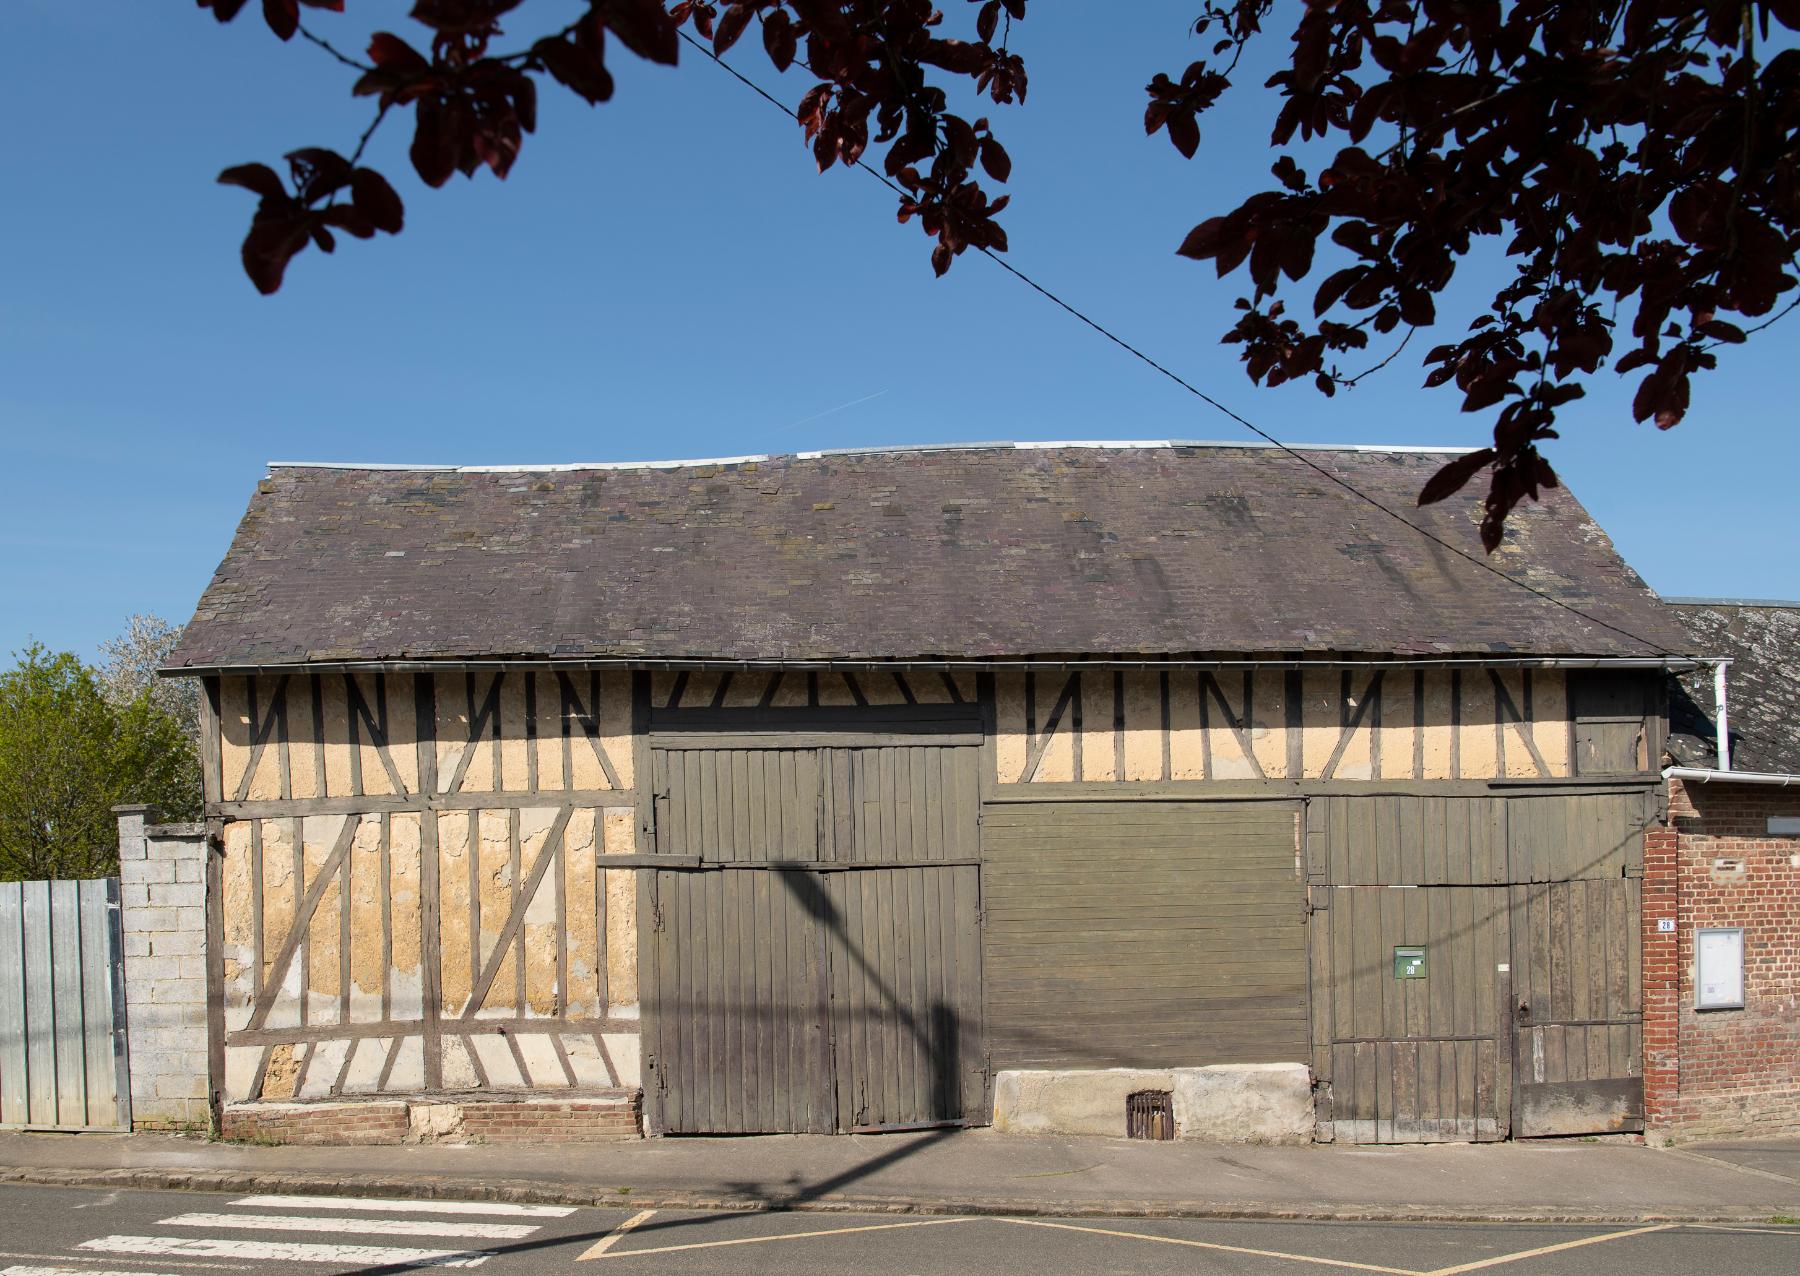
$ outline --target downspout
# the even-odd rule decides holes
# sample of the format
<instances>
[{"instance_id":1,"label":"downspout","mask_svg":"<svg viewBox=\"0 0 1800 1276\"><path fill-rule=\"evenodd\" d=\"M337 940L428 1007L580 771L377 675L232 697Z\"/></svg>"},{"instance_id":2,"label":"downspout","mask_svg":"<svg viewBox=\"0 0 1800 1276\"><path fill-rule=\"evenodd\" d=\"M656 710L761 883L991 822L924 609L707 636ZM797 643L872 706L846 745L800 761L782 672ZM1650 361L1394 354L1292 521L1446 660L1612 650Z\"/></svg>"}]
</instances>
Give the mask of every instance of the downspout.
<instances>
[{"instance_id":1,"label":"downspout","mask_svg":"<svg viewBox=\"0 0 1800 1276\"><path fill-rule=\"evenodd\" d=\"M1729 717L1727 687L1727 671L1731 661L1727 659L1714 660L1714 687L1717 769L1722 772L1730 772L1732 768L1729 729Z\"/></svg>"}]
</instances>

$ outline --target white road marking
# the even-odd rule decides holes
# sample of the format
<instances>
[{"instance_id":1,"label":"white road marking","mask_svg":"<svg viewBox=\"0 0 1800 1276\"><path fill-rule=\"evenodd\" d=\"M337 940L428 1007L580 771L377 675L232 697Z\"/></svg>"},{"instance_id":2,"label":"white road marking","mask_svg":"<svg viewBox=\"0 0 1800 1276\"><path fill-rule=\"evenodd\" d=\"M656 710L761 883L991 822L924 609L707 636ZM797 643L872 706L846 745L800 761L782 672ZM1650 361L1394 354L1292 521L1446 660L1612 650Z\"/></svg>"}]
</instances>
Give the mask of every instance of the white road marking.
<instances>
[{"instance_id":1,"label":"white road marking","mask_svg":"<svg viewBox=\"0 0 1800 1276\"><path fill-rule=\"evenodd\" d=\"M601 1258L628 1258L657 1254L764 1243L792 1242L845 1234L943 1225L981 1221L972 1217L950 1217L903 1222L827 1229L785 1235L767 1236L690 1243L612 1252L600 1255Z\"/></svg>"},{"instance_id":2,"label":"white road marking","mask_svg":"<svg viewBox=\"0 0 1800 1276\"><path fill-rule=\"evenodd\" d=\"M422 1266L477 1267L494 1255L486 1251L456 1251L377 1246L314 1244L210 1238L186 1238L126 1235L112 1235L84 1242L78 1248L112 1253L188 1255L365 1266Z\"/></svg>"},{"instance_id":3,"label":"white road marking","mask_svg":"<svg viewBox=\"0 0 1800 1276\"><path fill-rule=\"evenodd\" d=\"M1527 1259L1624 1238L1666 1231L1679 1226L1678 1224L1660 1224L1613 1232L1437 1269L1422 1276L1458 1276L1463 1273L1486 1269Z\"/></svg>"},{"instance_id":4,"label":"white road marking","mask_svg":"<svg viewBox=\"0 0 1800 1276\"><path fill-rule=\"evenodd\" d=\"M0 1276L169 1276L169 1274L119 1271L112 1270L47 1266L14 1265L0 1269Z\"/></svg>"},{"instance_id":5,"label":"white road marking","mask_svg":"<svg viewBox=\"0 0 1800 1276\"><path fill-rule=\"evenodd\" d=\"M254 1195L233 1200L230 1204L243 1207L408 1212L538 1218L563 1218L575 1213L577 1207L454 1200L416 1200L397 1198L375 1198L319 1196Z\"/></svg>"},{"instance_id":6,"label":"white road marking","mask_svg":"<svg viewBox=\"0 0 1800 1276\"><path fill-rule=\"evenodd\" d=\"M103 1258L90 1258L79 1255L0 1251L0 1259L19 1259L36 1260L51 1263L71 1262L88 1263L103 1263L111 1260ZM252 1270L251 1264L210 1262L174 1259L167 1259L165 1265L210 1270L246 1271Z\"/></svg>"},{"instance_id":7,"label":"white road marking","mask_svg":"<svg viewBox=\"0 0 1800 1276\"><path fill-rule=\"evenodd\" d=\"M381 1219L332 1216L266 1215L239 1215L195 1212L168 1217L158 1221L158 1226L173 1226L251 1230L344 1232L377 1235L447 1237L502 1240L523 1239L540 1229L536 1224L507 1224L425 1219Z\"/></svg>"},{"instance_id":8,"label":"white road marking","mask_svg":"<svg viewBox=\"0 0 1800 1276\"><path fill-rule=\"evenodd\" d=\"M1153 1242L1265 1257L1400 1276L1421 1276L1413 1270L1271 1250L1259 1249L1152 1234L1054 1222L1038 1219L1006 1217L994 1221Z\"/></svg>"},{"instance_id":9,"label":"white road marking","mask_svg":"<svg viewBox=\"0 0 1800 1276\"><path fill-rule=\"evenodd\" d=\"M578 1256L575 1261L585 1261L600 1257L628 1233L653 1216L657 1211L653 1209L646 1209L626 1219L605 1236Z\"/></svg>"}]
</instances>

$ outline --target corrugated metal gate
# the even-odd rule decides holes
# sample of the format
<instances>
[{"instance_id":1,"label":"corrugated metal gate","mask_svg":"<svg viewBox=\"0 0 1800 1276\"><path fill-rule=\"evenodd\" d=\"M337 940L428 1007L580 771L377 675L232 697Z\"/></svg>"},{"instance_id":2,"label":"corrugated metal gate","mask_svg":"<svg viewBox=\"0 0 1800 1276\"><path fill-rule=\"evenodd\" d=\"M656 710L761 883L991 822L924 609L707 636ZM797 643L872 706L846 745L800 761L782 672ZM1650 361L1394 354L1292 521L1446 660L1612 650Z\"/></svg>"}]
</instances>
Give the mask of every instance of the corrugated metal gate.
<instances>
[{"instance_id":1,"label":"corrugated metal gate","mask_svg":"<svg viewBox=\"0 0 1800 1276\"><path fill-rule=\"evenodd\" d=\"M1308 841L1315 988L1314 1069L1324 1085L1320 1122L1339 1140L1354 1142L1433 1142L1642 1130L1643 1123L1639 922L1643 829L1653 817L1653 794L1640 790L1548 796L1326 798L1310 804Z\"/></svg>"},{"instance_id":2,"label":"corrugated metal gate","mask_svg":"<svg viewBox=\"0 0 1800 1276\"><path fill-rule=\"evenodd\" d=\"M818 1132L986 1120L986 1074L981 1019L978 781L982 723L974 706L911 706L861 710L674 711L652 718L651 748L656 852L671 859L647 884L645 1083L654 1127L669 1133Z\"/></svg>"},{"instance_id":3,"label":"corrugated metal gate","mask_svg":"<svg viewBox=\"0 0 1800 1276\"><path fill-rule=\"evenodd\" d=\"M127 1056L118 879L74 881L0 882L0 1128L130 1130L131 1119Z\"/></svg>"}]
</instances>

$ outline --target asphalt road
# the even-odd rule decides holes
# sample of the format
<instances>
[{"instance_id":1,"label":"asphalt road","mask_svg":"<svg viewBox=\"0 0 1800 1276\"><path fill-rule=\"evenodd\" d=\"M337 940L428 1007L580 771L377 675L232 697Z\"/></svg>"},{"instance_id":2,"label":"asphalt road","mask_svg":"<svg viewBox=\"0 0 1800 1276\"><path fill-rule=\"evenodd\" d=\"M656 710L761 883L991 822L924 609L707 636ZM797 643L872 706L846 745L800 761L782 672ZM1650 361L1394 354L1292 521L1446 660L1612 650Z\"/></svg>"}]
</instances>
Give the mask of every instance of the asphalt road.
<instances>
[{"instance_id":1,"label":"asphalt road","mask_svg":"<svg viewBox=\"0 0 1800 1276\"><path fill-rule=\"evenodd\" d=\"M1800 1271L1800 1225L1590 1226L1522 1224L1315 1223L715 1213L312 1197L0 1187L0 1276L204 1276L399 1272L424 1266L485 1269L480 1276L709 1276L780 1272L787 1276L918 1276L970 1272L986 1276L1103 1273L1113 1276L1325 1276L1330 1272L1429 1276L1488 1270L1526 1276L1685 1276L1699 1271L1735 1276L1791 1276Z\"/></svg>"}]
</instances>

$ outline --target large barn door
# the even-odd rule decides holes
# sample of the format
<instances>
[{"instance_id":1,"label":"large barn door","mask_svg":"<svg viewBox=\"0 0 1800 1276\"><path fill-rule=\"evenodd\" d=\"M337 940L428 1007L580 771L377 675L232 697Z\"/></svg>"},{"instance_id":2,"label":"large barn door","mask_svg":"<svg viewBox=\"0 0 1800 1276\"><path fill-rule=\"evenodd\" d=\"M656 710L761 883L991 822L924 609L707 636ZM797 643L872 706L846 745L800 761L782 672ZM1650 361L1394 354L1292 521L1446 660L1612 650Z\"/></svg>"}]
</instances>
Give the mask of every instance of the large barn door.
<instances>
[{"instance_id":1,"label":"large barn door","mask_svg":"<svg viewBox=\"0 0 1800 1276\"><path fill-rule=\"evenodd\" d=\"M895 709L810 716L763 710L669 713L652 721L655 848L671 862L653 875L646 1073L656 1128L670 1134L843 1130L980 1120L986 1109L986 1062L980 1015L978 812L979 723L972 711L920 706L916 715Z\"/></svg>"},{"instance_id":2,"label":"large barn door","mask_svg":"<svg viewBox=\"0 0 1800 1276\"><path fill-rule=\"evenodd\" d=\"M1414 1142L1580 1134L1643 1128L1639 927L1643 829L1653 813L1653 794L1640 789L1479 797L1337 796L1312 801L1308 815L1315 995L1315 1068L1320 1078L1320 1125L1341 1141Z\"/></svg>"}]
</instances>

